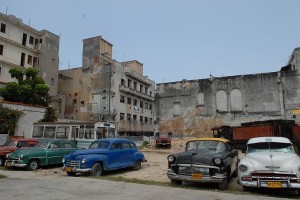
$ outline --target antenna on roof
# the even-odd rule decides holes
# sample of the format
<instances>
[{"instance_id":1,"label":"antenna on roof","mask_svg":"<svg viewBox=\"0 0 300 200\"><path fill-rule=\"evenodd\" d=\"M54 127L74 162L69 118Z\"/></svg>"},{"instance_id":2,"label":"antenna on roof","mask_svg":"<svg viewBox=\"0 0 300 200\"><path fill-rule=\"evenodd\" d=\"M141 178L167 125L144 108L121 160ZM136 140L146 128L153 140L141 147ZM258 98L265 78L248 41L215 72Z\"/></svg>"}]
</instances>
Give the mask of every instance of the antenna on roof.
<instances>
[{"instance_id":1,"label":"antenna on roof","mask_svg":"<svg viewBox=\"0 0 300 200\"><path fill-rule=\"evenodd\" d=\"M7 16L8 7L6 9L6 14Z\"/></svg>"}]
</instances>

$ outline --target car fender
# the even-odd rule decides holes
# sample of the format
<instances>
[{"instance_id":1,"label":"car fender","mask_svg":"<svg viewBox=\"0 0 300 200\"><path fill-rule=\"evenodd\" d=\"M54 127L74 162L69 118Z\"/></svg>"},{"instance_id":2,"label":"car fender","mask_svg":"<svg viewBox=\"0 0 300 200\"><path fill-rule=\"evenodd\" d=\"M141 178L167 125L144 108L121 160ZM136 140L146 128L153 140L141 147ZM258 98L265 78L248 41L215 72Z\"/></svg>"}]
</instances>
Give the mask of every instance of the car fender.
<instances>
[{"instance_id":1,"label":"car fender","mask_svg":"<svg viewBox=\"0 0 300 200\"><path fill-rule=\"evenodd\" d=\"M133 157L134 159L134 161L141 160L144 162L145 160L144 155L140 152L135 152Z\"/></svg>"},{"instance_id":2,"label":"car fender","mask_svg":"<svg viewBox=\"0 0 300 200\"><path fill-rule=\"evenodd\" d=\"M84 157L86 156L81 156L82 158L80 159L85 158L86 158L86 166L87 168L91 168L95 163L99 162L103 164L103 168L105 169L109 168L107 166L107 155L105 154L101 154L99 155L91 155Z\"/></svg>"}]
</instances>

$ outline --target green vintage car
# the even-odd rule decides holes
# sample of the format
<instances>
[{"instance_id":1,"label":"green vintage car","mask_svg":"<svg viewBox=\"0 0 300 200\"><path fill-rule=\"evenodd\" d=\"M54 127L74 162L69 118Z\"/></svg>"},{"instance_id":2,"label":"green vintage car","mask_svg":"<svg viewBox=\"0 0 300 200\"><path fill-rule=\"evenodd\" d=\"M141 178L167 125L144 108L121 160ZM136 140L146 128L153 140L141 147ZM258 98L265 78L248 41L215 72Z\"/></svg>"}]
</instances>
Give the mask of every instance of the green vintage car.
<instances>
[{"instance_id":1,"label":"green vintage car","mask_svg":"<svg viewBox=\"0 0 300 200\"><path fill-rule=\"evenodd\" d=\"M77 145L73 141L65 140L52 140L47 139L41 140L33 147L25 150L16 150L15 152L7 154L7 159L5 164L6 168L19 167L27 168L27 170L35 170L42 166L62 163L62 158L66 155L78 149Z\"/></svg>"}]
</instances>

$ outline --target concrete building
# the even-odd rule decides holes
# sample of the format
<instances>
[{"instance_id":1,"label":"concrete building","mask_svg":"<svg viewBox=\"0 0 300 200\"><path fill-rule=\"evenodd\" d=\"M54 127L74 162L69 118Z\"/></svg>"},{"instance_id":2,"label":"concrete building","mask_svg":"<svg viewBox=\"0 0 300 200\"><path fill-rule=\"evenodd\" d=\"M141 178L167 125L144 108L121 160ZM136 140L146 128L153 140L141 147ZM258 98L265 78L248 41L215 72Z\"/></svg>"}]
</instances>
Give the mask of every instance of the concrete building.
<instances>
[{"instance_id":1,"label":"concrete building","mask_svg":"<svg viewBox=\"0 0 300 200\"><path fill-rule=\"evenodd\" d=\"M187 134L196 136L205 133L211 133L210 129L214 126L222 125L239 126L242 122L247 122L274 119L293 119L294 115L290 112L300 107L300 48L296 48L293 52L290 60L287 66L283 67L280 71L275 72L224 77L212 77L207 79L183 81L157 84L156 89L157 109L157 113L160 129L166 129L171 131L175 134Z\"/></svg>"},{"instance_id":2,"label":"concrete building","mask_svg":"<svg viewBox=\"0 0 300 200\"><path fill-rule=\"evenodd\" d=\"M112 59L112 45L100 36L89 38L83 40L83 52L82 67L74 69L63 70L59 71L59 83L58 92L61 100L65 102L65 106L60 113L61 118L84 121L111 121L115 122L120 135L134 136L152 134L155 128L155 123L156 116L154 107L155 83L146 76L143 75L143 64L135 60L120 63Z\"/></svg>"},{"instance_id":3,"label":"concrete building","mask_svg":"<svg viewBox=\"0 0 300 200\"><path fill-rule=\"evenodd\" d=\"M11 68L17 67L24 70L30 67L38 68L39 72L39 76L43 77L46 83L50 88L49 94L54 97L57 93L59 61L59 36L56 35L46 30L39 31L23 23L22 20L12 15L6 15L0 12L0 83L0 87L4 87L7 82L15 81L10 76L8 72Z\"/></svg>"}]
</instances>

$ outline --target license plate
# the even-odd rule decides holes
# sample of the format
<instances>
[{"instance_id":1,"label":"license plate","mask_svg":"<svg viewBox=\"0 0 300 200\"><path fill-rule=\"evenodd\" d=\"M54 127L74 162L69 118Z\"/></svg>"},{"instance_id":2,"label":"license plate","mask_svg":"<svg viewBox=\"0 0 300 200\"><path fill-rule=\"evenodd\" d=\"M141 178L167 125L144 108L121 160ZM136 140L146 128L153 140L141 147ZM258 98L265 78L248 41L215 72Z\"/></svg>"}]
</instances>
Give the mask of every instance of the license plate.
<instances>
[{"instance_id":1,"label":"license plate","mask_svg":"<svg viewBox=\"0 0 300 200\"><path fill-rule=\"evenodd\" d=\"M281 187L281 182L268 182L268 188L281 188L282 186Z\"/></svg>"},{"instance_id":2,"label":"license plate","mask_svg":"<svg viewBox=\"0 0 300 200\"><path fill-rule=\"evenodd\" d=\"M7 167L11 167L12 165L12 161L7 161L6 164Z\"/></svg>"},{"instance_id":3,"label":"license plate","mask_svg":"<svg viewBox=\"0 0 300 200\"><path fill-rule=\"evenodd\" d=\"M65 171L68 172L72 172L72 168L70 167L66 167Z\"/></svg>"},{"instance_id":4,"label":"license plate","mask_svg":"<svg viewBox=\"0 0 300 200\"><path fill-rule=\"evenodd\" d=\"M203 178L203 174L199 173L192 173L192 179L202 179Z\"/></svg>"}]
</instances>

